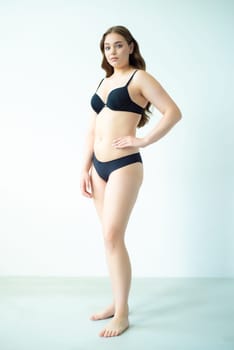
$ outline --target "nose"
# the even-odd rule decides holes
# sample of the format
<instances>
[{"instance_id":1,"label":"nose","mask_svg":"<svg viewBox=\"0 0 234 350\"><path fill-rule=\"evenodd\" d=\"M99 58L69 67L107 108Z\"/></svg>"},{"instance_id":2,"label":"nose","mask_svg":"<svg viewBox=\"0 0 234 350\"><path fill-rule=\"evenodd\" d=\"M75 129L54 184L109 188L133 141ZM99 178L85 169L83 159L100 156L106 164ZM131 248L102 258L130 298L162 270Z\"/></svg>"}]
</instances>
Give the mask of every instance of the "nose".
<instances>
[{"instance_id":1,"label":"nose","mask_svg":"<svg viewBox=\"0 0 234 350\"><path fill-rule=\"evenodd\" d=\"M112 54L114 54L116 50L114 45L113 47L112 45L110 52Z\"/></svg>"}]
</instances>

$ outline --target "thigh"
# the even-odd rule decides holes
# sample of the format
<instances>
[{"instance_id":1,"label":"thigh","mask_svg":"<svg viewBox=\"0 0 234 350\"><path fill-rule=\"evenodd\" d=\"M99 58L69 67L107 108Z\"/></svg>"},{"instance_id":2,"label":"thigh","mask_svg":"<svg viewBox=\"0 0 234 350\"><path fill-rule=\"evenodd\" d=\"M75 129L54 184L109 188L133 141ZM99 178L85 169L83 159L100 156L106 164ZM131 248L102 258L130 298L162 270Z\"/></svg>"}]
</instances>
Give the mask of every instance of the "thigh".
<instances>
[{"instance_id":1,"label":"thigh","mask_svg":"<svg viewBox=\"0 0 234 350\"><path fill-rule=\"evenodd\" d=\"M104 196L102 221L103 227L104 235L111 231L119 233L120 235L124 235L125 230L133 207L135 203L142 181L143 177L143 167L142 163L137 162L123 167L116 170L112 172L106 185L105 192Z\"/></svg>"},{"instance_id":2,"label":"thigh","mask_svg":"<svg viewBox=\"0 0 234 350\"><path fill-rule=\"evenodd\" d=\"M102 221L103 204L104 200L104 195L106 186L106 182L97 174L97 172L93 166L91 170L91 179L92 189L93 199L97 212L98 215L101 221Z\"/></svg>"}]
</instances>

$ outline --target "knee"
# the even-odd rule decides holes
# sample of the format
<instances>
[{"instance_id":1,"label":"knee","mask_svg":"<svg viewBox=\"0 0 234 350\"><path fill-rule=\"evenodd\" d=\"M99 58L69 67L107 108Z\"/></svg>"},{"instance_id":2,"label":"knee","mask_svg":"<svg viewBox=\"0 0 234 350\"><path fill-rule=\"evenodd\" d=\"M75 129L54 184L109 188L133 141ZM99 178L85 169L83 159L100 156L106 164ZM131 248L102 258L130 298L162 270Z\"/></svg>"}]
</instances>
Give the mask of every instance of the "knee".
<instances>
[{"instance_id":1,"label":"knee","mask_svg":"<svg viewBox=\"0 0 234 350\"><path fill-rule=\"evenodd\" d=\"M122 231L121 233L120 230L113 228L111 229L109 229L104 232L104 241L105 247L107 251L112 252L121 244L123 243L122 235Z\"/></svg>"}]
</instances>

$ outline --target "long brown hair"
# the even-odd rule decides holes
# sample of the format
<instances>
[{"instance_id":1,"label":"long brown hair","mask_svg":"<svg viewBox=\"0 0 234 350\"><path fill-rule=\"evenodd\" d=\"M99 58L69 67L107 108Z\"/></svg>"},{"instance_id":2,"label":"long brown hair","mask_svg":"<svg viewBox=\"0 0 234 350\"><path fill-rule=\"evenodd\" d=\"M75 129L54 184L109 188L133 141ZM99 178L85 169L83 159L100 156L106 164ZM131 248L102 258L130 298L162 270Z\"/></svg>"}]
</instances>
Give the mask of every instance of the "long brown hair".
<instances>
[{"instance_id":1,"label":"long brown hair","mask_svg":"<svg viewBox=\"0 0 234 350\"><path fill-rule=\"evenodd\" d=\"M129 46L132 42L134 47L132 52L129 56L129 64L135 68L146 70L146 65L144 60L140 52L138 43L137 42L127 28L123 26L114 26L112 27L111 27L104 33L100 42L100 48L102 52L103 56L103 58L101 66L106 72L106 77L108 77L112 75L114 71L113 67L110 65L106 59L104 52L104 42L107 35L111 33L115 33L120 35L125 38ZM141 127L145 125L149 120L149 116L146 112L150 113L150 108L151 104L152 103L148 102L143 112L140 120L137 127Z\"/></svg>"}]
</instances>

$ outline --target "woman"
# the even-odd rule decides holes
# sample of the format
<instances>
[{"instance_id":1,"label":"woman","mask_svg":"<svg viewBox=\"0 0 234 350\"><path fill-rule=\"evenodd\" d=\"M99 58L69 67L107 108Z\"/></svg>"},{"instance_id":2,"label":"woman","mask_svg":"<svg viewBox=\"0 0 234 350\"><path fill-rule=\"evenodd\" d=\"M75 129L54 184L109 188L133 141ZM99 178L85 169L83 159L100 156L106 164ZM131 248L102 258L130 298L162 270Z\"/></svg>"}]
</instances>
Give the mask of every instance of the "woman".
<instances>
[{"instance_id":1,"label":"woman","mask_svg":"<svg viewBox=\"0 0 234 350\"><path fill-rule=\"evenodd\" d=\"M106 78L102 80L91 100L92 112L91 121L86 140L84 159L81 175L81 193L88 198L93 198L102 227L107 261L113 293L113 302L102 312L92 315L91 320L99 320L107 318L113 318L101 332L99 336L110 337L120 335L129 327L128 314L128 301L131 279L131 268L128 253L125 245L124 238L126 227L143 179L143 167L139 148L148 146L162 138L181 118L181 112L175 103L155 78L145 71L145 63L140 53L138 44L126 27L116 25L105 32L100 43L100 47L103 54L102 68L106 71ZM144 137L136 138L136 128L144 125L148 120L148 114L151 103L162 113L162 117L155 127Z\"/></svg>"}]
</instances>

